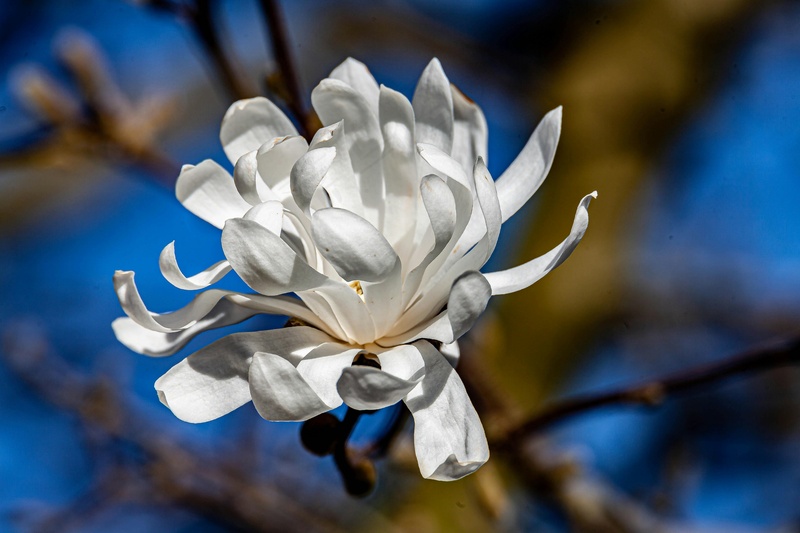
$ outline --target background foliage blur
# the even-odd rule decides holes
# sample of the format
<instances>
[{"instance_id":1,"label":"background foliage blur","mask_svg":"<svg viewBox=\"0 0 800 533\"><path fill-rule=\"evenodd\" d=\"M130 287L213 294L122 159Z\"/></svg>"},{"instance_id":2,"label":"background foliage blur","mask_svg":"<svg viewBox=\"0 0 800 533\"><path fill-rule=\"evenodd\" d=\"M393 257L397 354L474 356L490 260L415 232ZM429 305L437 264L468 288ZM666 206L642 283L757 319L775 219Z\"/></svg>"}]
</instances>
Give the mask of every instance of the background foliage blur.
<instances>
[{"instance_id":1,"label":"background foliage blur","mask_svg":"<svg viewBox=\"0 0 800 533\"><path fill-rule=\"evenodd\" d=\"M186 297L161 278L156 261L163 246L176 239L187 272L220 258L218 232L181 208L169 188L179 164L224 158L217 136L222 114L234 99L190 22L139 2L36 0L0 3L0 335L0 531L226 531L232 529L475 531L796 531L800 522L800 375L796 368L783 368L671 399L654 414L617 406L573 418L537 436L530 444L543 460L548 483L524 483L513 474L519 466L498 455L477 474L451 485L420 480L406 433L379 467L378 490L364 501L347 497L332 462L305 453L298 441L299 424L264 423L250 406L209 424L194 427L176 420L157 400L151 383L177 361L137 357L115 341L109 323L121 313L110 283L114 269L133 270L150 308L167 311L184 303ZM282 2L306 97L314 85L348 55L367 63L378 81L409 95L429 58L439 56L451 81L483 108L489 123L489 168L496 177L511 162L544 112L563 103L565 124L553 171L534 202L507 224L491 267L507 266L551 248L567 233L578 197L597 188L589 231L570 261L526 291L495 299L466 345L466 363L502 390L513 414L528 414L557 397L629 383L721 357L761 340L795 334L800 313L800 214L800 3L774 0L469 0L296 0ZM243 80L240 92L273 96L280 87L257 1L198 1L210 4L223 47ZM281 326L281 319L258 317L237 327L248 330ZM380 418L357 429L356 442L368 442L384 421ZM207 333L180 352L185 355L223 334ZM481 413L488 430L498 425L490 409Z\"/></svg>"}]
</instances>

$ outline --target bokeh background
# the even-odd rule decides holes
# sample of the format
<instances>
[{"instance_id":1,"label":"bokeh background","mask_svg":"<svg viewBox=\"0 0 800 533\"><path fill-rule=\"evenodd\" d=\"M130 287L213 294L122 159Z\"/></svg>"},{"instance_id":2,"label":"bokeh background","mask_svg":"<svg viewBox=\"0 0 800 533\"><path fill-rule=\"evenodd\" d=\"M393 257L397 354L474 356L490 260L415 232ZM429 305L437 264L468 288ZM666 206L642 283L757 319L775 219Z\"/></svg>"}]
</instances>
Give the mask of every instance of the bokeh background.
<instances>
[{"instance_id":1,"label":"bokeh background","mask_svg":"<svg viewBox=\"0 0 800 533\"><path fill-rule=\"evenodd\" d=\"M378 489L365 500L347 496L331 460L314 457L299 445L299 424L265 423L250 405L208 425L192 426L175 419L158 401L151 384L176 361L224 333L207 332L167 361L136 356L115 341L109 323L121 313L110 280L115 269L133 270L150 309L172 311L189 299L161 278L156 260L163 246L175 239L187 273L220 259L219 232L182 209L169 187L180 165L210 158L225 163L218 137L220 119L234 98L189 22L143 2L35 0L0 3L0 479L0 531L426 531L797 531L800 523L800 371L788 367L670 398L655 412L616 406L575 417L535 436L530 445L545 461L551 486L519 479L516 465L499 454L477 474L451 485L419 479L407 428L378 467ZM551 248L567 234L578 199L596 189L587 236L567 263L528 290L495 300L465 346L465 361L504 394L512 412L521 416L568 395L623 385L727 356L755 343L797 333L800 301L800 3L787 0L379 0L286 0L282 3L305 94L347 55L367 63L378 81L409 95L429 58L439 57L451 81L482 107L489 123L489 169L497 177L514 158L545 111L564 105L563 135L550 177L530 205L506 224L490 269L510 266ZM208 1L225 52L242 80L242 92L272 96L280 85L257 1ZM358 425L355 443L371 442L392 414ZM232 329L249 330L281 326L280 318L255 318Z\"/></svg>"}]
</instances>

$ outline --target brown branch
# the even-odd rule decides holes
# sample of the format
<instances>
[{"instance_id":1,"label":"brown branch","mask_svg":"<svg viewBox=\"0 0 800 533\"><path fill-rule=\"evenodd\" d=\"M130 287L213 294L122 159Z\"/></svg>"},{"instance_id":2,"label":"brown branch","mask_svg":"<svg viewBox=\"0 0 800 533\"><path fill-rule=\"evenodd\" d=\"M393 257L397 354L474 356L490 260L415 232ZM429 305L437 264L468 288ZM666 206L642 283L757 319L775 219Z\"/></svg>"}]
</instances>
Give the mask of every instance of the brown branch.
<instances>
[{"instance_id":1,"label":"brown branch","mask_svg":"<svg viewBox=\"0 0 800 533\"><path fill-rule=\"evenodd\" d=\"M305 105L298 71L295 60L289 45L290 40L281 8L277 0L260 0L261 5L264 16L271 47L274 58L277 63L281 78L286 90L286 104L294 115L300 127L300 133L309 140L311 135L315 129L313 121Z\"/></svg>"},{"instance_id":2,"label":"brown branch","mask_svg":"<svg viewBox=\"0 0 800 533\"><path fill-rule=\"evenodd\" d=\"M732 377L750 375L778 367L800 363L800 335L784 341L777 342L745 351L727 360L708 364L682 371L638 385L596 394L587 394L557 402L493 440L493 445L501 446L516 442L569 417L603 407L614 405L633 405L658 406L670 395L714 384Z\"/></svg>"},{"instance_id":3,"label":"brown branch","mask_svg":"<svg viewBox=\"0 0 800 533\"><path fill-rule=\"evenodd\" d=\"M235 70L231 62L227 59L214 24L214 15L212 11L213 0L197 0L195 7L190 13L189 19L192 28L218 73L222 82L226 89L234 99L239 100L253 96Z\"/></svg>"}]
</instances>

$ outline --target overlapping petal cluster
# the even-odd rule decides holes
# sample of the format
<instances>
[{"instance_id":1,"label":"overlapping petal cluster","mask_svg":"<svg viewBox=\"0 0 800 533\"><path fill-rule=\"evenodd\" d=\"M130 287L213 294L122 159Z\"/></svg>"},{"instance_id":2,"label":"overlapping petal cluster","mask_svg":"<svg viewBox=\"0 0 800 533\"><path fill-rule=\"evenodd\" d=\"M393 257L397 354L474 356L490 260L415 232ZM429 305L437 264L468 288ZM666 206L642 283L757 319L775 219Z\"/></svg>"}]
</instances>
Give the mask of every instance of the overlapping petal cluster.
<instances>
[{"instance_id":1,"label":"overlapping petal cluster","mask_svg":"<svg viewBox=\"0 0 800 533\"><path fill-rule=\"evenodd\" d=\"M188 210L222 230L221 239L225 259L190 277L178 267L173 242L164 248L160 258L161 273L175 286L187 290L205 289L233 270L255 293L249 294L217 289L202 291L184 308L168 314L148 312L134 284L133 272L117 271L113 281L126 316L112 323L117 339L136 352L156 357L171 355L202 331L234 324L260 313L288 315L302 325L273 330L231 334L197 351L171 369L154 384L162 402L184 421L205 422L226 414L251 400L264 419L300 422L344 404L359 410L379 409L403 400L415 419L414 443L422 476L449 481L467 475L488 460L489 451L481 422L454 367L458 358L457 339L470 329L493 295L509 293L531 285L567 258L587 230L589 195L581 200L569 236L551 252L509 270L484 274L479 272L494 250L501 226L536 192L550 169L560 132L561 108L548 112L512 165L495 181L486 168L487 126L480 108L450 84L436 58L424 70L412 99L378 84L363 64L348 58L314 89L311 100L323 126L308 144L278 107L263 97L236 102L222 119L221 142L234 167L233 176L212 160L184 167L176 185L177 197ZM379 365L353 364L364 353Z\"/></svg>"}]
</instances>

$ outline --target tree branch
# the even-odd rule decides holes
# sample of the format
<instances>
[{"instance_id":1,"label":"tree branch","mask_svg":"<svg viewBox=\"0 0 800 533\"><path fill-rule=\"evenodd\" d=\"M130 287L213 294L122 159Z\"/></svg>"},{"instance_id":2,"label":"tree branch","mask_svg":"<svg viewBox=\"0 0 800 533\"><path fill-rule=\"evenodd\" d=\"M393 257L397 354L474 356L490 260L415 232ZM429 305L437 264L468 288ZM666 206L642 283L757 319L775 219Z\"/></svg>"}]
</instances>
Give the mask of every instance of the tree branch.
<instances>
[{"instance_id":1,"label":"tree branch","mask_svg":"<svg viewBox=\"0 0 800 533\"><path fill-rule=\"evenodd\" d=\"M274 58L277 63L281 78L286 90L286 104L294 115L300 127L300 133L309 140L311 134L315 129L312 124L312 120L305 105L298 71L293 55L289 46L289 37L284 18L278 0L260 0L262 11L264 15L271 47Z\"/></svg>"},{"instance_id":2,"label":"tree branch","mask_svg":"<svg viewBox=\"0 0 800 533\"><path fill-rule=\"evenodd\" d=\"M609 405L635 405L658 406L670 395L710 385L732 377L753 374L778 367L800 363L800 335L789 339L750 349L724 361L712 363L679 372L641 384L597 394L587 394L557 402L492 440L493 446L504 446L521 440L569 417Z\"/></svg>"}]
</instances>

